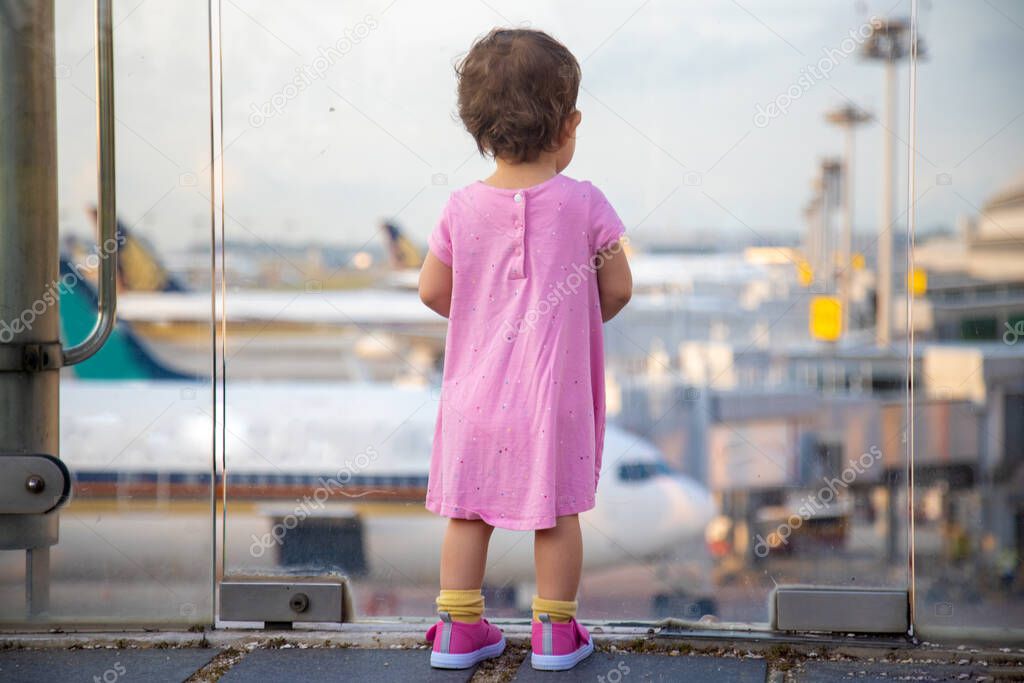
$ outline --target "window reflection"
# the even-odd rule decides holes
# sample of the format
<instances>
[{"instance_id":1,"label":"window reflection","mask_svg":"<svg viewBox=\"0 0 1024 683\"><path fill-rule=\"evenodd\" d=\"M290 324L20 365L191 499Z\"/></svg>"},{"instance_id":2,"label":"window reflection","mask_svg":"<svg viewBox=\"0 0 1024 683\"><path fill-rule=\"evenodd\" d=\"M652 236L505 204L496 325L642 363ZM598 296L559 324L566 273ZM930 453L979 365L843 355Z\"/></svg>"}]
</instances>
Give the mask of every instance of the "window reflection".
<instances>
[{"instance_id":1,"label":"window reflection","mask_svg":"<svg viewBox=\"0 0 1024 683\"><path fill-rule=\"evenodd\" d=\"M519 8L523 20L541 20L584 58L583 125L573 172L609 188L629 223L637 292L629 308L606 329L609 433L598 507L584 521L589 549L582 596L593 617L767 620L766 599L776 583L907 587L905 442L906 330L893 312L884 345L877 344L880 194L891 192L882 235L893 245L885 280L893 285L886 311L900 308L905 210L898 198L899 173L881 188L881 148L891 142L890 168L904 168L905 113L898 110L886 129L863 112L882 110L885 70L865 59L868 38L906 25L869 7L810 15L782 9L756 18L723 4L683 10L651 6L626 22L565 22L532 5ZM273 532L273 521L233 502L253 497L246 468L318 471L371 444L381 456L344 490L360 500L334 495L314 518L346 509L359 518L367 571L356 578L357 606L366 617L430 613L441 522L423 514L419 501L434 417L444 332L443 320L424 314L411 290L426 235L449 192L486 172L467 138L451 121L451 59L495 17L468 17L437 32L413 65L381 77L380 64L406 53L425 9L395 7L382 14L371 3L352 10L352 22L374 17L374 29L313 83L254 126L244 102L273 102L275 78L287 84L292 57L258 71L244 55L242 35L285 54L297 34L329 47L334 36L324 28L264 35L245 18L228 16L226 140L236 139L226 165L228 272L228 463L228 572L280 571L291 537L256 562L240 539ZM531 576L529 545L519 534L497 533L487 580L494 614L521 615ZM825 114L846 107L857 131L854 194L849 199L842 130L829 127ZM642 74L621 68L639 57L636 41L663 45ZM906 59L889 68L892 101L905 97ZM259 427L254 404L274 401L273 419ZM297 188L296 203L271 201L280 185ZM316 458L293 454L317 432ZM666 36L671 26L693 38L678 46ZM847 242L840 238L846 208L853 215ZM287 28L289 19L269 10L266 17ZM357 425L372 415L378 426L371 431ZM269 154L278 161L271 167L253 163ZM817 305L832 322L811 318ZM754 48L761 56L756 70L748 57Z\"/></svg>"},{"instance_id":2,"label":"window reflection","mask_svg":"<svg viewBox=\"0 0 1024 683\"><path fill-rule=\"evenodd\" d=\"M923 630L1020 626L1024 596L1024 190L1020 13L1010 4L933 3L922 6L917 138L908 137L907 2L830 5L793 1L747 11L730 2L561 8L526 2L497 15L482 3L464 3L442 23L433 7L414 3L311 3L309 14L259 2L247 11L224 5L224 129L226 380L224 508L224 575L348 572L363 618L431 614L442 523L421 508L444 346L445 322L422 307L413 292L427 234L450 191L486 173L469 139L453 122L451 60L494 23L531 22L559 36L583 59L582 124L572 176L595 179L621 209L630 237L636 289L632 304L606 330L609 431L598 508L584 518L588 552L581 597L589 618L767 622L769 593L779 584L909 588L911 544L916 554L916 616ZM119 75L123 256L120 353L91 376L65 378L64 457L79 479L53 563L68 619L98 615L118 583L117 617L176 621L209 617L210 491L210 287L209 165L205 91L205 8L144 4L127 13ZM91 127L90 78L84 66L86 16L65 3L59 31L62 142L61 203L70 261L83 263L88 253L91 141L69 133ZM530 589L530 543L521 535L499 532L492 543L486 595L494 616L523 616ZM5 619L17 619L22 557L2 556ZM916 244L907 253L907 153L912 142L916 161ZM149 56L196 52L153 71ZM170 45L169 24L190 37L186 50ZM138 598L159 583L167 598L144 604ZM189 532L174 543L149 542L181 527ZM110 528L121 554L95 542ZM120 419L119 442L98 441Z\"/></svg>"},{"instance_id":3,"label":"window reflection","mask_svg":"<svg viewBox=\"0 0 1024 683\"><path fill-rule=\"evenodd\" d=\"M1014 357L1015 347L1001 340L1021 316L1011 301L1021 290L1013 266L957 277L976 258L952 238L1006 223L995 182L1018 171L1000 147L1020 147L1012 126L1004 142L967 154L984 139L937 138L939 129L968 130L982 117L935 86L944 78L968 80L949 35L983 34L1001 21L997 15L944 6L923 9L919 104L918 177L916 272L906 268L908 8L862 3L854 9L775 10L752 18L714 2L691 13L661 6L644 9L620 28L542 17L585 58L581 106L585 115L574 171L611 189L630 226L637 294L625 314L606 329L609 416L625 446L609 458L617 488L603 495L610 508L629 509L631 526L658 526L671 519L700 520L700 534L667 535L654 553L637 553L607 518L595 513L589 532L621 547L586 574L583 592L596 616L649 618L663 614L728 621L767 620L766 598L776 584L909 587L909 429L914 435L918 567L935 567L936 546L986 548L1010 568L1019 554L1015 539L992 530L1016 508L1005 498L984 515L967 502L983 491L990 428L1014 435L1012 418L1001 427L980 413L991 401L992 354ZM455 23L433 37L438 53L412 69L379 78L381 55L399 53L419 14L406 10L378 17L378 28L329 75L258 130L246 128L240 112L229 120L227 136L240 135L237 171L258 189L271 194L274 170L256 176L244 160L270 148L303 179L303 201L355 192L359 198L297 224L291 216L234 215L226 228L249 246L235 245L239 306L255 285L329 292L396 290L411 282L423 240L449 190L477 178L485 169L460 131L437 113L451 111L449 63L474 29ZM428 390L437 384L444 329L434 320L398 322L359 318L318 327L318 344L339 349L340 363L320 363L319 376ZM370 571L356 583L368 594L364 615L415 614L430 609L433 554L425 543L415 591L399 587L414 570L383 549L385 497L362 507ZM242 382L248 377L308 378L306 356L281 354L286 338L239 327L228 380ZM529 560L515 536L498 535L491 575L494 608L515 615ZM687 487L693 505L679 513L666 502L643 506L639 486L667 478ZM971 87L1009 122L1016 97L995 79ZM260 100L260 77L236 55L235 99ZM624 69L643 42L663 45L641 73ZM432 404L418 434L402 446L423 464ZM1012 78L991 49L978 42L969 48L997 74ZM410 499L398 505L405 525L431 524ZM1003 597L997 591L979 599L978 625ZM907 387L913 369L915 424L908 424ZM670 48L665 36L673 30L693 38ZM1017 407L1012 398L998 398L1000 416ZM292 245L279 239L282 223L298 236ZM295 132L312 126L324 132L315 141ZM917 343L909 352L908 300ZM347 246L313 246L324 234ZM421 115L410 119L403 106L410 99ZM643 447L654 459L634 460L634 449ZM329 132L336 122L356 136ZM529 5L521 18L540 21ZM401 457L388 445L383 460ZM343 161L361 158L357 172Z\"/></svg>"}]
</instances>

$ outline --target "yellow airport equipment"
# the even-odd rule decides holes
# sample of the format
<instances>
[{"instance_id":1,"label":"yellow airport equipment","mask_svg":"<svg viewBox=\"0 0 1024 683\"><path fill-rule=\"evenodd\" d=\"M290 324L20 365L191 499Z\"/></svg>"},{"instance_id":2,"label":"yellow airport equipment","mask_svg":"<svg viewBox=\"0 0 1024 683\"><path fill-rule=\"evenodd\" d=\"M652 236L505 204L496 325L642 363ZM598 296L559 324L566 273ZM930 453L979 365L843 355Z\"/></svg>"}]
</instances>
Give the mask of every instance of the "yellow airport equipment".
<instances>
[{"instance_id":1,"label":"yellow airport equipment","mask_svg":"<svg viewBox=\"0 0 1024 683\"><path fill-rule=\"evenodd\" d=\"M813 282L813 269L807 261L802 260L796 263L798 279L802 286L807 287Z\"/></svg>"},{"instance_id":2,"label":"yellow airport equipment","mask_svg":"<svg viewBox=\"0 0 1024 683\"><path fill-rule=\"evenodd\" d=\"M817 296L811 299L810 306L809 327L811 336L816 340L833 342L839 339L842 333L842 305L838 297L830 296Z\"/></svg>"},{"instance_id":3,"label":"yellow airport equipment","mask_svg":"<svg viewBox=\"0 0 1024 683\"><path fill-rule=\"evenodd\" d=\"M927 275L926 271L914 267L908 275L908 289L914 297L919 297L924 295L927 291Z\"/></svg>"}]
</instances>

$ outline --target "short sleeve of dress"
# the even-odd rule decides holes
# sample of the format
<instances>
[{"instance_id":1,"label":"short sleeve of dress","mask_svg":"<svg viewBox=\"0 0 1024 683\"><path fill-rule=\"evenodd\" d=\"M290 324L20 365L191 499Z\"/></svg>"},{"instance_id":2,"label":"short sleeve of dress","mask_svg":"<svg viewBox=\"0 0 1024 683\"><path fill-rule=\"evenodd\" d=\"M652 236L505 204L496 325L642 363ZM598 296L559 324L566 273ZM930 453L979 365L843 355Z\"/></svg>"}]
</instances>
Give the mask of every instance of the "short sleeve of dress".
<instances>
[{"instance_id":1,"label":"short sleeve of dress","mask_svg":"<svg viewBox=\"0 0 1024 683\"><path fill-rule=\"evenodd\" d=\"M453 257L451 233L451 200L444 208L438 223L435 228L428 237L428 246L435 256L445 264L450 267L452 266Z\"/></svg>"},{"instance_id":2,"label":"short sleeve of dress","mask_svg":"<svg viewBox=\"0 0 1024 683\"><path fill-rule=\"evenodd\" d=\"M613 207L605 196L598 188L591 185L590 190L590 215L592 252L596 253L610 246L620 239L625 232L625 226Z\"/></svg>"}]
</instances>

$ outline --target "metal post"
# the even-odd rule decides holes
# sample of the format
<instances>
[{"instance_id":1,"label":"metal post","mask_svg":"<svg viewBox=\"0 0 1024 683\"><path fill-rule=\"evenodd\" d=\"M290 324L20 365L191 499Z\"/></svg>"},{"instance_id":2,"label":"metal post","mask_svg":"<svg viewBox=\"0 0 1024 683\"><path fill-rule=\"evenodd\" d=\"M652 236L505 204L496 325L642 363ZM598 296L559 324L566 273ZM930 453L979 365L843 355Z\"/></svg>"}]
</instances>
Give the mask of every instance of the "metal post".
<instances>
[{"instance_id":1,"label":"metal post","mask_svg":"<svg viewBox=\"0 0 1024 683\"><path fill-rule=\"evenodd\" d=\"M0 448L9 453L59 453L59 361L49 355L59 348L59 299L56 294L58 251L56 99L54 71L54 0L1 0L0 5L0 118L3 128L0 138L0 350L8 359L18 356L28 343L47 356L21 367L10 364L0 368ZM54 514L0 515L0 549L27 549L26 590L30 617L44 616L49 605L49 547L58 541L58 516Z\"/></svg>"},{"instance_id":2,"label":"metal post","mask_svg":"<svg viewBox=\"0 0 1024 683\"><path fill-rule=\"evenodd\" d=\"M116 228L115 140L113 34L112 0L97 0L95 30L96 41L97 127L97 172L98 194L97 220L100 261L98 291L98 316L94 328L82 342L63 351L64 365L73 365L88 359L100 349L114 328L116 313L117 261L119 250Z\"/></svg>"},{"instance_id":3,"label":"metal post","mask_svg":"<svg viewBox=\"0 0 1024 683\"><path fill-rule=\"evenodd\" d=\"M892 269L893 236L891 232L894 219L894 189L895 141L898 126L896 113L897 62L913 53L919 60L925 53L916 29L911 33L911 22L904 19L889 19L873 22L873 28L861 51L865 58L882 62L884 67L885 88L885 119L883 135L883 180L878 249L876 290L877 294L876 341L879 346L888 346L891 341Z\"/></svg>"},{"instance_id":4,"label":"metal post","mask_svg":"<svg viewBox=\"0 0 1024 683\"><path fill-rule=\"evenodd\" d=\"M885 130L883 134L883 159L882 194L877 264L877 300L876 341L879 347L887 347L891 341L892 267L893 245L892 225L894 218L893 208L894 200L894 167L896 162L894 138L896 134L896 92L897 82L895 60L887 60L884 67L885 77Z\"/></svg>"}]
</instances>

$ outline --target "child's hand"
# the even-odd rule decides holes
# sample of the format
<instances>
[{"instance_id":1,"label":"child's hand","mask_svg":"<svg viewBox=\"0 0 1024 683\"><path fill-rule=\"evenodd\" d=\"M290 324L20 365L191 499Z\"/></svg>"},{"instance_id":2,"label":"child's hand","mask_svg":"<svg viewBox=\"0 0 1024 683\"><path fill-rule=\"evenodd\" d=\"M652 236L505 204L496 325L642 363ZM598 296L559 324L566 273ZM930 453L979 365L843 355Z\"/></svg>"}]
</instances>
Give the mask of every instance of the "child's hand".
<instances>
[{"instance_id":1,"label":"child's hand","mask_svg":"<svg viewBox=\"0 0 1024 683\"><path fill-rule=\"evenodd\" d=\"M605 323L613 318L629 302L632 292L632 279L631 272L622 242L617 242L600 251L601 261L597 273L602 319Z\"/></svg>"},{"instance_id":2,"label":"child's hand","mask_svg":"<svg viewBox=\"0 0 1024 683\"><path fill-rule=\"evenodd\" d=\"M449 318L452 292L452 269L435 256L432 252L428 251L427 255L422 267L419 279L419 294L422 301L431 309L446 318Z\"/></svg>"}]
</instances>

